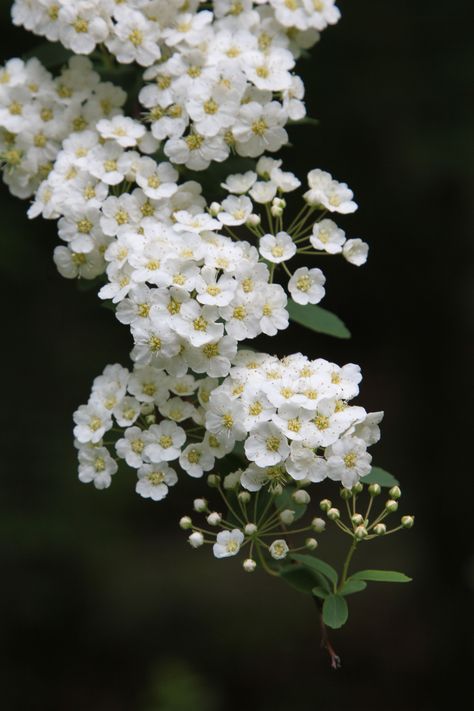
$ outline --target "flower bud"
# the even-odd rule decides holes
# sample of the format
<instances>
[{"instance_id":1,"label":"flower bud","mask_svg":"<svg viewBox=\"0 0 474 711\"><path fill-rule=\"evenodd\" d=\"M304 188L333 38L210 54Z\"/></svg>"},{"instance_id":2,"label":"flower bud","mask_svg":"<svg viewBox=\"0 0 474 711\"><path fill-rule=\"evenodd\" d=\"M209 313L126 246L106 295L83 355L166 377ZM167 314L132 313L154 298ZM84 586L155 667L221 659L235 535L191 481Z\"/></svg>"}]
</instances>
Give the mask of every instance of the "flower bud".
<instances>
[{"instance_id":1,"label":"flower bud","mask_svg":"<svg viewBox=\"0 0 474 711\"><path fill-rule=\"evenodd\" d=\"M332 502L328 499L324 499L320 501L320 508L323 512L327 512L332 506Z\"/></svg>"},{"instance_id":2,"label":"flower bud","mask_svg":"<svg viewBox=\"0 0 474 711\"><path fill-rule=\"evenodd\" d=\"M389 496L393 499L397 500L398 499L401 497L401 491L399 487L397 486L395 486L391 488L389 492Z\"/></svg>"},{"instance_id":3,"label":"flower bud","mask_svg":"<svg viewBox=\"0 0 474 711\"><path fill-rule=\"evenodd\" d=\"M401 518L401 525L405 528L412 528L414 524L415 516L406 515Z\"/></svg>"},{"instance_id":4,"label":"flower bud","mask_svg":"<svg viewBox=\"0 0 474 711\"><path fill-rule=\"evenodd\" d=\"M207 511L208 507L208 503L206 499L200 498L199 499L195 499L193 503L193 507L196 512L202 513Z\"/></svg>"},{"instance_id":5,"label":"flower bud","mask_svg":"<svg viewBox=\"0 0 474 711\"><path fill-rule=\"evenodd\" d=\"M364 538L368 535L368 531L367 530L364 526L360 525L355 530L355 536L360 540Z\"/></svg>"},{"instance_id":6,"label":"flower bud","mask_svg":"<svg viewBox=\"0 0 474 711\"><path fill-rule=\"evenodd\" d=\"M360 494L363 490L363 484L360 482L359 482L353 486L352 489L352 493L355 494Z\"/></svg>"},{"instance_id":7,"label":"flower bud","mask_svg":"<svg viewBox=\"0 0 474 711\"><path fill-rule=\"evenodd\" d=\"M192 521L190 517L188 516L184 516L180 519L179 524L181 529L186 530L192 528Z\"/></svg>"},{"instance_id":8,"label":"flower bud","mask_svg":"<svg viewBox=\"0 0 474 711\"><path fill-rule=\"evenodd\" d=\"M326 522L322 519L320 518L314 518L311 523L311 527L314 531L319 533L324 531L326 526Z\"/></svg>"},{"instance_id":9,"label":"flower bud","mask_svg":"<svg viewBox=\"0 0 474 711\"><path fill-rule=\"evenodd\" d=\"M342 488L339 493L340 493L340 497L344 500L347 500L351 498L352 496L352 489Z\"/></svg>"},{"instance_id":10,"label":"flower bud","mask_svg":"<svg viewBox=\"0 0 474 711\"><path fill-rule=\"evenodd\" d=\"M309 550L313 550L317 548L318 544L317 540L314 538L307 538L305 541L305 547L309 549Z\"/></svg>"},{"instance_id":11,"label":"flower bud","mask_svg":"<svg viewBox=\"0 0 474 711\"><path fill-rule=\"evenodd\" d=\"M272 216L277 217L281 217L283 214L283 208L279 206L273 205L270 208Z\"/></svg>"},{"instance_id":12,"label":"flower bud","mask_svg":"<svg viewBox=\"0 0 474 711\"><path fill-rule=\"evenodd\" d=\"M207 478L207 483L209 487L213 488L217 488L220 484L221 478L219 475L214 474L210 474Z\"/></svg>"},{"instance_id":13,"label":"flower bud","mask_svg":"<svg viewBox=\"0 0 474 711\"><path fill-rule=\"evenodd\" d=\"M301 489L296 491L292 494L292 499L298 504L305 505L309 503L311 499L311 498L307 491Z\"/></svg>"},{"instance_id":14,"label":"flower bud","mask_svg":"<svg viewBox=\"0 0 474 711\"><path fill-rule=\"evenodd\" d=\"M251 496L249 492L245 491L241 491L238 495L238 499L243 503L245 504L249 502L251 498Z\"/></svg>"},{"instance_id":15,"label":"flower bud","mask_svg":"<svg viewBox=\"0 0 474 711\"><path fill-rule=\"evenodd\" d=\"M250 558L249 558L245 560L244 559L243 566L244 571L249 573L253 572L256 568L256 561Z\"/></svg>"},{"instance_id":16,"label":"flower bud","mask_svg":"<svg viewBox=\"0 0 474 711\"><path fill-rule=\"evenodd\" d=\"M374 497L380 495L381 491L381 487L378 483L374 483L370 485L369 485L368 489L370 496Z\"/></svg>"},{"instance_id":17,"label":"flower bud","mask_svg":"<svg viewBox=\"0 0 474 711\"><path fill-rule=\"evenodd\" d=\"M211 512L207 517L206 521L207 520L208 524L212 526L218 526L222 519L222 515L216 512Z\"/></svg>"},{"instance_id":18,"label":"flower bud","mask_svg":"<svg viewBox=\"0 0 474 711\"><path fill-rule=\"evenodd\" d=\"M384 535L386 532L386 525L382 523L381 523L374 525L374 532L377 536Z\"/></svg>"},{"instance_id":19,"label":"flower bud","mask_svg":"<svg viewBox=\"0 0 474 711\"><path fill-rule=\"evenodd\" d=\"M289 509L285 509L280 513L279 517L281 522L286 525L290 525L294 522L295 516L295 511Z\"/></svg>"},{"instance_id":20,"label":"flower bud","mask_svg":"<svg viewBox=\"0 0 474 711\"><path fill-rule=\"evenodd\" d=\"M261 221L261 217L257 214L253 213L248 216L247 221L246 221L249 226L256 226L260 225Z\"/></svg>"},{"instance_id":21,"label":"flower bud","mask_svg":"<svg viewBox=\"0 0 474 711\"><path fill-rule=\"evenodd\" d=\"M244 531L246 535L251 536L255 534L257 530L257 525L253 523L249 523L245 525Z\"/></svg>"},{"instance_id":22,"label":"flower bud","mask_svg":"<svg viewBox=\"0 0 474 711\"><path fill-rule=\"evenodd\" d=\"M277 484L272 485L270 490L272 495L276 496L280 496L283 492L283 488L282 485L277 483Z\"/></svg>"},{"instance_id":23,"label":"flower bud","mask_svg":"<svg viewBox=\"0 0 474 711\"><path fill-rule=\"evenodd\" d=\"M278 560L284 559L289 551L288 545L284 539L278 539L273 541L269 548L270 555L275 559Z\"/></svg>"},{"instance_id":24,"label":"flower bud","mask_svg":"<svg viewBox=\"0 0 474 711\"><path fill-rule=\"evenodd\" d=\"M188 540L190 544L193 548L197 548L203 545L204 541L204 537L203 537L202 533L198 532L199 531L195 531L189 536Z\"/></svg>"},{"instance_id":25,"label":"flower bud","mask_svg":"<svg viewBox=\"0 0 474 711\"><path fill-rule=\"evenodd\" d=\"M142 415L146 416L151 414L154 412L154 408L155 406L153 402L151 403L142 403L140 407L140 411Z\"/></svg>"},{"instance_id":26,"label":"flower bud","mask_svg":"<svg viewBox=\"0 0 474 711\"><path fill-rule=\"evenodd\" d=\"M359 526L363 524L364 523L364 519L362 515L357 513L352 516L351 517L351 521L354 526Z\"/></svg>"},{"instance_id":27,"label":"flower bud","mask_svg":"<svg viewBox=\"0 0 474 711\"><path fill-rule=\"evenodd\" d=\"M156 422L156 418L155 414L150 414L145 416L145 420L147 425L151 425L155 423Z\"/></svg>"},{"instance_id":28,"label":"flower bud","mask_svg":"<svg viewBox=\"0 0 474 711\"><path fill-rule=\"evenodd\" d=\"M398 508L398 502L394 500L390 499L385 503L385 510L389 512L395 512Z\"/></svg>"},{"instance_id":29,"label":"flower bud","mask_svg":"<svg viewBox=\"0 0 474 711\"><path fill-rule=\"evenodd\" d=\"M209 213L214 217L218 215L221 210L221 205L217 202L212 202L209 208Z\"/></svg>"},{"instance_id":30,"label":"flower bud","mask_svg":"<svg viewBox=\"0 0 474 711\"><path fill-rule=\"evenodd\" d=\"M339 509L335 508L331 508L327 511L327 515L330 520L334 521L340 518L340 513Z\"/></svg>"}]
</instances>

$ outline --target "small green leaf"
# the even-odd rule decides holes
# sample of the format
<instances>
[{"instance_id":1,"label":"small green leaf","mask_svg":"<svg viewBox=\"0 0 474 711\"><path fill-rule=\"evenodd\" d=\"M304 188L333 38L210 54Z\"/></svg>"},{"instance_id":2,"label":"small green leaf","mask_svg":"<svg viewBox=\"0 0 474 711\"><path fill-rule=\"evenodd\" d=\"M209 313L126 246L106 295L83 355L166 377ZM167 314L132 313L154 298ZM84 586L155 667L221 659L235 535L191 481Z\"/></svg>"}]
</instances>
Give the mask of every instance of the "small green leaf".
<instances>
[{"instance_id":1,"label":"small green leaf","mask_svg":"<svg viewBox=\"0 0 474 711\"><path fill-rule=\"evenodd\" d=\"M290 125L306 125L319 126L320 122L318 119L312 117L306 116L302 118L297 120L292 120L288 121L289 126Z\"/></svg>"},{"instance_id":2,"label":"small green leaf","mask_svg":"<svg viewBox=\"0 0 474 711\"><path fill-rule=\"evenodd\" d=\"M275 497L275 502L276 508L282 510L289 509L295 512L295 521L301 518L305 513L308 505L302 504L296 504L292 498L292 494L297 490L296 487L286 487L283 490L281 495Z\"/></svg>"},{"instance_id":3,"label":"small green leaf","mask_svg":"<svg viewBox=\"0 0 474 711\"><path fill-rule=\"evenodd\" d=\"M313 590L317 588L321 590L325 596L330 592L329 585L325 578L319 574L309 570L303 566L297 565L290 565L280 569L280 575L284 581L288 583L292 587L303 593L312 594Z\"/></svg>"},{"instance_id":4,"label":"small green leaf","mask_svg":"<svg viewBox=\"0 0 474 711\"><path fill-rule=\"evenodd\" d=\"M345 583L340 592L344 596L356 593L364 590L367 586L366 582L362 580L356 580L348 579Z\"/></svg>"},{"instance_id":5,"label":"small green leaf","mask_svg":"<svg viewBox=\"0 0 474 711\"><path fill-rule=\"evenodd\" d=\"M288 299L287 307L291 320L313 331L345 339L350 338L351 334L340 318L331 312L316 305L302 305L295 303L292 299Z\"/></svg>"},{"instance_id":6,"label":"small green leaf","mask_svg":"<svg viewBox=\"0 0 474 711\"><path fill-rule=\"evenodd\" d=\"M398 480L391 474L385 470L379 467L372 467L371 471L365 477L361 478L361 483L368 484L376 483L384 487L391 487L399 484Z\"/></svg>"},{"instance_id":7,"label":"small green leaf","mask_svg":"<svg viewBox=\"0 0 474 711\"><path fill-rule=\"evenodd\" d=\"M337 629L343 626L347 620L348 616L348 608L346 600L341 595L335 594L331 594L324 600L323 607L323 620L326 625L334 629Z\"/></svg>"},{"instance_id":8,"label":"small green leaf","mask_svg":"<svg viewBox=\"0 0 474 711\"><path fill-rule=\"evenodd\" d=\"M382 570L363 570L355 573L351 576L349 580L354 581L360 581L358 580L367 581L386 582L401 583L406 583L411 581L412 579L402 573L396 571Z\"/></svg>"},{"instance_id":9,"label":"small green leaf","mask_svg":"<svg viewBox=\"0 0 474 711\"><path fill-rule=\"evenodd\" d=\"M41 61L44 67L48 69L61 65L66 64L72 55L72 52L59 43L46 42L42 42L22 56L25 61L34 57Z\"/></svg>"},{"instance_id":10,"label":"small green leaf","mask_svg":"<svg viewBox=\"0 0 474 711\"><path fill-rule=\"evenodd\" d=\"M291 558L301 563L306 567L323 575L336 586L338 579L338 575L335 569L325 562L311 555L299 554L293 554Z\"/></svg>"},{"instance_id":11,"label":"small green leaf","mask_svg":"<svg viewBox=\"0 0 474 711\"><path fill-rule=\"evenodd\" d=\"M330 593L323 588L319 586L317 586L312 589L312 594L317 597L324 599L329 596L327 595Z\"/></svg>"}]
</instances>

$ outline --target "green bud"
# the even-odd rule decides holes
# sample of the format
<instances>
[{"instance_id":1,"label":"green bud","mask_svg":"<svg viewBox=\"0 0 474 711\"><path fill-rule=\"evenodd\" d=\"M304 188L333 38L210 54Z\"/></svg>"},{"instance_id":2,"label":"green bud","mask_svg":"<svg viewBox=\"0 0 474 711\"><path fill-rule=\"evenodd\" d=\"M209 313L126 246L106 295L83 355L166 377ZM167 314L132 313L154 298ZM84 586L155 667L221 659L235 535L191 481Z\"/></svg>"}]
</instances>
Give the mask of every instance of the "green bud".
<instances>
[{"instance_id":1,"label":"green bud","mask_svg":"<svg viewBox=\"0 0 474 711\"><path fill-rule=\"evenodd\" d=\"M354 526L359 526L363 524L364 523L364 519L362 515L357 513L351 517L351 521Z\"/></svg>"},{"instance_id":2,"label":"green bud","mask_svg":"<svg viewBox=\"0 0 474 711\"><path fill-rule=\"evenodd\" d=\"M150 414L145 416L145 420L148 425L151 425L155 423L156 422L156 418L155 414Z\"/></svg>"},{"instance_id":3,"label":"green bud","mask_svg":"<svg viewBox=\"0 0 474 711\"><path fill-rule=\"evenodd\" d=\"M378 523L380 524L375 525L373 531L374 529L374 533L378 536L383 535L386 533L386 525L382 523Z\"/></svg>"},{"instance_id":4,"label":"green bud","mask_svg":"<svg viewBox=\"0 0 474 711\"><path fill-rule=\"evenodd\" d=\"M319 533L325 530L326 524L326 523L323 519L319 518L314 518L311 523L311 527L314 531Z\"/></svg>"},{"instance_id":5,"label":"green bud","mask_svg":"<svg viewBox=\"0 0 474 711\"><path fill-rule=\"evenodd\" d=\"M389 499L385 504L385 510L389 512L393 512L397 511L398 507L398 502L392 499Z\"/></svg>"},{"instance_id":6,"label":"green bud","mask_svg":"<svg viewBox=\"0 0 474 711\"><path fill-rule=\"evenodd\" d=\"M412 528L414 524L415 516L406 515L401 518L401 525L405 528Z\"/></svg>"},{"instance_id":7,"label":"green bud","mask_svg":"<svg viewBox=\"0 0 474 711\"><path fill-rule=\"evenodd\" d=\"M389 496L393 499L399 499L401 496L401 491L399 487L397 486L395 486L391 488L389 492Z\"/></svg>"},{"instance_id":8,"label":"green bud","mask_svg":"<svg viewBox=\"0 0 474 711\"><path fill-rule=\"evenodd\" d=\"M318 544L317 540L314 538L307 538L305 541L305 547L309 549L309 550L313 550L317 548Z\"/></svg>"},{"instance_id":9,"label":"green bud","mask_svg":"<svg viewBox=\"0 0 474 711\"><path fill-rule=\"evenodd\" d=\"M327 511L327 515L329 519L334 521L340 518L340 513L339 509L335 508L331 508Z\"/></svg>"},{"instance_id":10,"label":"green bud","mask_svg":"<svg viewBox=\"0 0 474 711\"><path fill-rule=\"evenodd\" d=\"M238 499L243 503L245 504L249 502L251 498L251 496L249 492L245 491L241 491L238 495Z\"/></svg>"},{"instance_id":11,"label":"green bud","mask_svg":"<svg viewBox=\"0 0 474 711\"><path fill-rule=\"evenodd\" d=\"M349 500L352 496L352 492L350 489L342 488L339 493L341 498L346 501L347 500Z\"/></svg>"},{"instance_id":12,"label":"green bud","mask_svg":"<svg viewBox=\"0 0 474 711\"><path fill-rule=\"evenodd\" d=\"M212 488L217 488L219 485L221 481L221 477L218 475L214 474L210 474L207 478L207 484Z\"/></svg>"},{"instance_id":13,"label":"green bud","mask_svg":"<svg viewBox=\"0 0 474 711\"><path fill-rule=\"evenodd\" d=\"M370 485L369 485L368 489L370 496L374 497L380 495L381 491L381 487L379 484L375 483Z\"/></svg>"},{"instance_id":14,"label":"green bud","mask_svg":"<svg viewBox=\"0 0 474 711\"><path fill-rule=\"evenodd\" d=\"M192 528L192 521L190 517L188 516L184 516L180 519L179 524L181 529L186 530Z\"/></svg>"},{"instance_id":15,"label":"green bud","mask_svg":"<svg viewBox=\"0 0 474 711\"><path fill-rule=\"evenodd\" d=\"M208 504L207 500L203 498L198 498L200 499L195 499L193 503L193 507L196 512L201 512L199 513L206 512L208 509Z\"/></svg>"},{"instance_id":16,"label":"green bud","mask_svg":"<svg viewBox=\"0 0 474 711\"><path fill-rule=\"evenodd\" d=\"M290 509L284 509L279 515L280 520L283 524L287 525L291 525L294 521L295 517L295 511Z\"/></svg>"},{"instance_id":17,"label":"green bud","mask_svg":"<svg viewBox=\"0 0 474 711\"><path fill-rule=\"evenodd\" d=\"M361 525L356 528L354 533L357 538L361 540L367 536L368 535L368 531L367 530L364 526Z\"/></svg>"},{"instance_id":18,"label":"green bud","mask_svg":"<svg viewBox=\"0 0 474 711\"><path fill-rule=\"evenodd\" d=\"M311 499L311 498L307 491L301 489L296 491L292 494L292 499L298 504L305 505L309 503Z\"/></svg>"},{"instance_id":19,"label":"green bud","mask_svg":"<svg viewBox=\"0 0 474 711\"><path fill-rule=\"evenodd\" d=\"M356 494L360 494L363 490L364 487L362 483L360 482L359 482L353 486L352 489L352 493L358 495Z\"/></svg>"},{"instance_id":20,"label":"green bud","mask_svg":"<svg viewBox=\"0 0 474 711\"><path fill-rule=\"evenodd\" d=\"M245 534L251 536L255 534L257 530L257 526L253 523L247 523L244 529Z\"/></svg>"},{"instance_id":21,"label":"green bud","mask_svg":"<svg viewBox=\"0 0 474 711\"><path fill-rule=\"evenodd\" d=\"M323 512L327 512L332 506L332 502L328 499L324 499L320 501L320 508Z\"/></svg>"},{"instance_id":22,"label":"green bud","mask_svg":"<svg viewBox=\"0 0 474 711\"><path fill-rule=\"evenodd\" d=\"M280 496L283 492L283 488L281 484L275 484L271 487L271 491L272 495L276 496Z\"/></svg>"}]
</instances>

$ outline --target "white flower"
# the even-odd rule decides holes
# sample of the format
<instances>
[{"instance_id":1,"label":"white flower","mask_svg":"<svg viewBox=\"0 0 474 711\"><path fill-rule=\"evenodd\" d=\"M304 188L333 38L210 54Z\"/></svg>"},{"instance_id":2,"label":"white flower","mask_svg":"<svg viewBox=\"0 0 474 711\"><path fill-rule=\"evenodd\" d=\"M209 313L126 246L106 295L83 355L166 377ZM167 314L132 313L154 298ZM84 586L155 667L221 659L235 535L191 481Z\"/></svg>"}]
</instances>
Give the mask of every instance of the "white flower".
<instances>
[{"instance_id":1,"label":"white flower","mask_svg":"<svg viewBox=\"0 0 474 711\"><path fill-rule=\"evenodd\" d=\"M296 441L292 441L290 449L290 455L285 464L287 472L296 481L307 479L316 483L325 479L327 475L327 461L322 457L317 456L312 448L306 447L303 443Z\"/></svg>"},{"instance_id":2,"label":"white flower","mask_svg":"<svg viewBox=\"0 0 474 711\"><path fill-rule=\"evenodd\" d=\"M145 464L137 470L138 480L136 486L136 493L145 498L150 498L155 501L163 500L168 493L168 488L176 484L178 480L176 472L165 462L159 462L155 464Z\"/></svg>"},{"instance_id":3,"label":"white flower","mask_svg":"<svg viewBox=\"0 0 474 711\"><path fill-rule=\"evenodd\" d=\"M236 150L241 156L255 157L266 151L275 152L288 141L288 134L283 127L288 117L279 102L273 101L263 105L252 101L241 107L236 119L236 123L232 130L236 143Z\"/></svg>"},{"instance_id":4,"label":"white flower","mask_svg":"<svg viewBox=\"0 0 474 711\"><path fill-rule=\"evenodd\" d=\"M242 194L248 192L255 182L257 178L257 174L252 171L248 171L243 174L236 174L227 176L226 181L220 186L231 193L238 194Z\"/></svg>"},{"instance_id":5,"label":"white flower","mask_svg":"<svg viewBox=\"0 0 474 711\"><path fill-rule=\"evenodd\" d=\"M266 467L274 465L285 460L290 452L287 440L278 427L273 422L264 422L256 426L246 441L244 446L246 455L250 461L254 462L260 467Z\"/></svg>"},{"instance_id":6,"label":"white flower","mask_svg":"<svg viewBox=\"0 0 474 711\"><path fill-rule=\"evenodd\" d=\"M285 468L281 465L265 467L260 467L255 464L251 464L245 471L241 473L240 482L245 489L251 492L256 492L269 483L270 490L273 484L279 484L285 480Z\"/></svg>"},{"instance_id":7,"label":"white flower","mask_svg":"<svg viewBox=\"0 0 474 711\"><path fill-rule=\"evenodd\" d=\"M325 282L325 276L319 268L308 269L307 267L301 267L295 271L288 283L288 288L294 301L302 305L309 304L318 304L325 295L325 290L323 286Z\"/></svg>"},{"instance_id":8,"label":"white flower","mask_svg":"<svg viewBox=\"0 0 474 711\"><path fill-rule=\"evenodd\" d=\"M228 530L219 532L216 537L216 542L213 546L213 553L216 558L223 558L235 555L239 552L241 546L244 540L244 534L238 529L234 529L231 531Z\"/></svg>"},{"instance_id":9,"label":"white flower","mask_svg":"<svg viewBox=\"0 0 474 711\"><path fill-rule=\"evenodd\" d=\"M128 391L140 402L161 404L169 397L168 382L168 378L164 372L151 366L146 366L139 368L135 367L128 383Z\"/></svg>"},{"instance_id":10,"label":"white flower","mask_svg":"<svg viewBox=\"0 0 474 711\"><path fill-rule=\"evenodd\" d=\"M99 443L103 436L112 426L111 414L104 408L93 404L89 404L80 406L73 416L74 421L76 425L74 429L74 435L81 444L90 443L94 444Z\"/></svg>"},{"instance_id":11,"label":"white flower","mask_svg":"<svg viewBox=\"0 0 474 711\"><path fill-rule=\"evenodd\" d=\"M128 427L134 424L134 423L138 418L140 414L140 404L136 398L126 396L113 408L113 414L119 426L124 427Z\"/></svg>"},{"instance_id":12,"label":"white flower","mask_svg":"<svg viewBox=\"0 0 474 711\"><path fill-rule=\"evenodd\" d=\"M352 488L361 478L369 473L371 469L371 456L366 450L366 443L362 440L356 437L346 437L337 441L325 450L325 455L328 465L327 473L330 478L336 481L341 481L344 487L348 488Z\"/></svg>"},{"instance_id":13,"label":"white flower","mask_svg":"<svg viewBox=\"0 0 474 711\"><path fill-rule=\"evenodd\" d=\"M215 268L205 267L201 271L200 276L196 279L195 288L197 293L196 298L201 304L213 305L220 307L226 306L232 301L237 287L237 283L234 278L224 273L219 278L219 273Z\"/></svg>"},{"instance_id":14,"label":"white flower","mask_svg":"<svg viewBox=\"0 0 474 711\"><path fill-rule=\"evenodd\" d=\"M360 239L356 238L357 239L350 239L345 242L342 252L345 259L350 263L357 266L363 265L367 260L369 248L367 244Z\"/></svg>"},{"instance_id":15,"label":"white flower","mask_svg":"<svg viewBox=\"0 0 474 711\"><path fill-rule=\"evenodd\" d=\"M142 466L145 444L146 443L145 434L139 427L134 426L125 430L124 437L118 440L115 445L117 453L131 467L137 469Z\"/></svg>"},{"instance_id":16,"label":"white flower","mask_svg":"<svg viewBox=\"0 0 474 711\"><path fill-rule=\"evenodd\" d=\"M253 205L250 199L246 196L237 197L235 196L229 196L222 202L221 209L217 217L220 223L231 226L240 225L244 224L247 220L253 209Z\"/></svg>"},{"instance_id":17,"label":"white flower","mask_svg":"<svg viewBox=\"0 0 474 711\"><path fill-rule=\"evenodd\" d=\"M64 277L70 279L76 278L93 279L103 273L105 267L105 263L102 255L97 248L87 252L75 252L69 247L59 246L54 249L53 258L59 272Z\"/></svg>"},{"instance_id":18,"label":"white flower","mask_svg":"<svg viewBox=\"0 0 474 711\"><path fill-rule=\"evenodd\" d=\"M204 543L204 539L203 534L197 531L195 531L188 537L188 541L193 548L197 548L203 545Z\"/></svg>"},{"instance_id":19,"label":"white flower","mask_svg":"<svg viewBox=\"0 0 474 711\"><path fill-rule=\"evenodd\" d=\"M87 446L80 448L78 453L79 465L79 480L84 483L88 483L92 482L97 489L102 489L110 487L112 475L116 473L118 466L105 447L93 447Z\"/></svg>"},{"instance_id":20,"label":"white flower","mask_svg":"<svg viewBox=\"0 0 474 711\"><path fill-rule=\"evenodd\" d=\"M279 560L284 559L287 555L289 551L289 547L284 539L277 539L270 544L269 550L271 557L275 559L275 560Z\"/></svg>"},{"instance_id":21,"label":"white flower","mask_svg":"<svg viewBox=\"0 0 474 711\"><path fill-rule=\"evenodd\" d=\"M308 173L308 182L310 189L304 195L304 199L311 205L322 206L330 212L338 212L342 214L346 214L354 212L357 208L357 204L352 200L353 196L353 192L349 189L346 183L340 183L332 178L329 173L318 169L314 169Z\"/></svg>"},{"instance_id":22,"label":"white flower","mask_svg":"<svg viewBox=\"0 0 474 711\"><path fill-rule=\"evenodd\" d=\"M97 130L103 138L115 140L118 144L124 148L135 146L139 140L145 135L146 131L145 127L137 121L125 116L114 116L111 120L105 119L100 120L96 126Z\"/></svg>"},{"instance_id":23,"label":"white flower","mask_svg":"<svg viewBox=\"0 0 474 711\"><path fill-rule=\"evenodd\" d=\"M144 453L152 463L157 463L165 461L171 461L177 459L181 453L181 448L186 439L186 432L174 422L169 420L165 420L158 425L151 425L146 434L146 444L144 449Z\"/></svg>"},{"instance_id":24,"label":"white flower","mask_svg":"<svg viewBox=\"0 0 474 711\"><path fill-rule=\"evenodd\" d=\"M179 459L179 463L182 469L186 471L189 476L196 478L202 477L205 471L210 471L214 465L214 456L201 444L189 444L183 451Z\"/></svg>"},{"instance_id":25,"label":"white flower","mask_svg":"<svg viewBox=\"0 0 474 711\"><path fill-rule=\"evenodd\" d=\"M211 396L208 405L205 422L206 430L216 435L221 438L226 438L233 441L245 439L247 433L242 423L243 413L243 409L241 404L231 398L223 392L215 391Z\"/></svg>"},{"instance_id":26,"label":"white flower","mask_svg":"<svg viewBox=\"0 0 474 711\"><path fill-rule=\"evenodd\" d=\"M337 226L331 219L323 219L313 225L312 235L310 237L311 245L317 250L323 250L330 254L337 254L341 252L346 239L344 231Z\"/></svg>"},{"instance_id":27,"label":"white flower","mask_svg":"<svg viewBox=\"0 0 474 711\"><path fill-rule=\"evenodd\" d=\"M259 250L262 256L269 261L275 263L279 263L290 260L296 253L297 248L291 237L285 232L279 232L275 235L267 234L260 239Z\"/></svg>"}]
</instances>

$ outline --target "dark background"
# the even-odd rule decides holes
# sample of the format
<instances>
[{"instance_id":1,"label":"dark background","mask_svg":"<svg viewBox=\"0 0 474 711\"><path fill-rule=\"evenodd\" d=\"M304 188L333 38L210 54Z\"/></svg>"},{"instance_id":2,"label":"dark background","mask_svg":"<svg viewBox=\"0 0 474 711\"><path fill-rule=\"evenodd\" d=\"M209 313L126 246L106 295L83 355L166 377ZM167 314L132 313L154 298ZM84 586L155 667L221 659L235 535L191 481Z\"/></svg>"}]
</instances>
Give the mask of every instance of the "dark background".
<instances>
[{"instance_id":1,"label":"dark background","mask_svg":"<svg viewBox=\"0 0 474 711\"><path fill-rule=\"evenodd\" d=\"M403 485L402 513L416 513L416 528L367 546L358 563L403 570L415 579L409 586L371 585L363 595L352 597L350 623L332 636L344 666L334 673L319 646L318 622L311 601L263 575L243 575L238 560L216 562L207 550L191 551L176 521L189 510L193 496L207 492L199 482L186 482L161 505L135 496L133 474L117 477L106 493L78 483L71 439L71 413L87 397L92 379L108 362L128 363L129 333L99 303L95 293L83 293L57 274L51 258L56 239L54 223L26 220L25 206L0 189L3 364L0 524L0 707L6 711L307 711L444 709L468 685L472 645L471 607L474 582L471 515L473 496L472 414L474 290L472 231L473 172L471 122L468 90L474 71L469 3L458 0L341 1L342 22L326 31L303 69L310 114L320 119L320 127L292 128L293 148L286 158L300 173L314 167L327 169L354 189L360 210L340 222L349 234L367 239L371 248L369 263L360 270L334 258L323 265L329 281L324 305L340 314L354 333L351 342L309 335L300 328L262 345L283 354L298 347L311 356L361 363L364 375L360 404L386 412L381 443L373 451L377 463L395 473ZM1 2L2 59L22 54L39 40L9 25L9 2ZM336 561L329 535L320 537L321 553Z\"/></svg>"}]
</instances>

